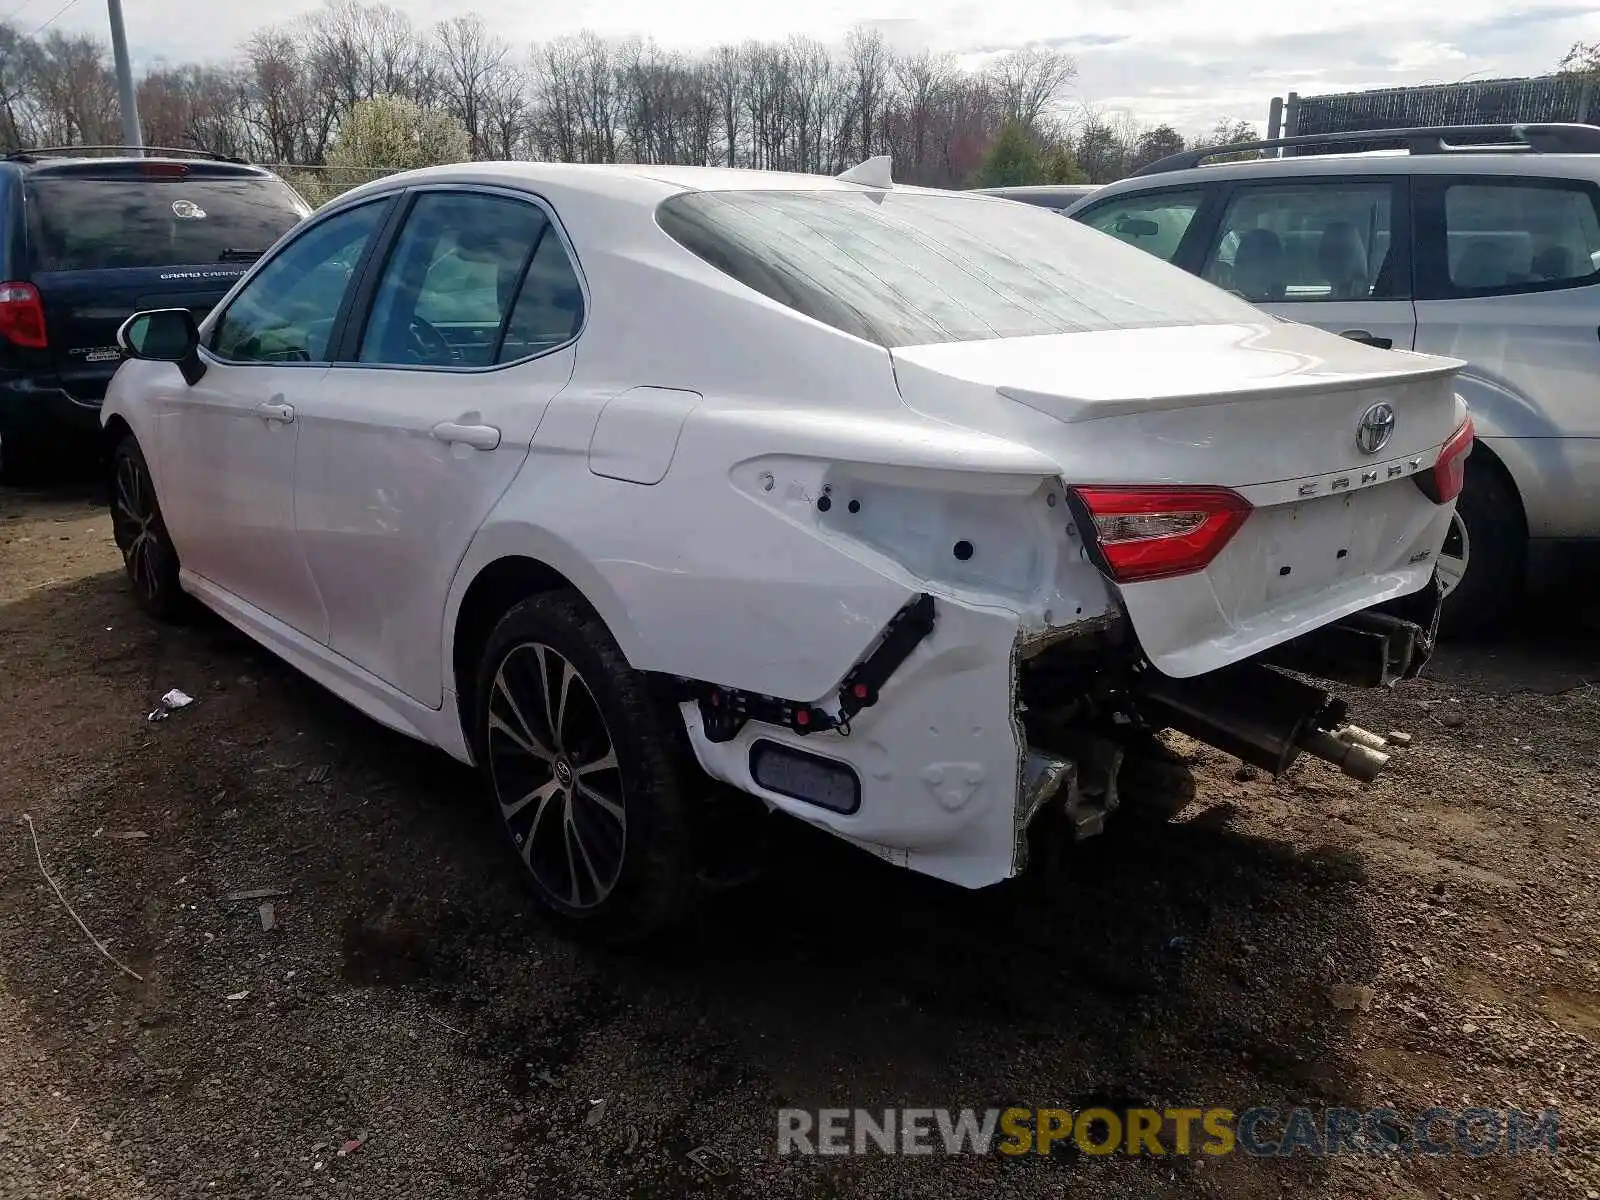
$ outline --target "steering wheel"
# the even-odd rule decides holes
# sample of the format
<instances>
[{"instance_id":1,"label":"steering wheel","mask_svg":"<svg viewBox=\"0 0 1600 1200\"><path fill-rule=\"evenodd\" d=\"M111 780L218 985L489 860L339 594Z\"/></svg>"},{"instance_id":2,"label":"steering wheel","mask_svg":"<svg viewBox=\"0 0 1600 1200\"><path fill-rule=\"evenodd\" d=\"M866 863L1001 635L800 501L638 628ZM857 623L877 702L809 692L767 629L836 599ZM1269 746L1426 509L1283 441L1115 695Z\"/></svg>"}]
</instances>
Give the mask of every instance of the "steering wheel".
<instances>
[{"instance_id":1,"label":"steering wheel","mask_svg":"<svg viewBox=\"0 0 1600 1200\"><path fill-rule=\"evenodd\" d=\"M459 353L434 325L420 317L413 315L408 326L408 332L414 352L419 362L431 364L458 362L460 357Z\"/></svg>"}]
</instances>

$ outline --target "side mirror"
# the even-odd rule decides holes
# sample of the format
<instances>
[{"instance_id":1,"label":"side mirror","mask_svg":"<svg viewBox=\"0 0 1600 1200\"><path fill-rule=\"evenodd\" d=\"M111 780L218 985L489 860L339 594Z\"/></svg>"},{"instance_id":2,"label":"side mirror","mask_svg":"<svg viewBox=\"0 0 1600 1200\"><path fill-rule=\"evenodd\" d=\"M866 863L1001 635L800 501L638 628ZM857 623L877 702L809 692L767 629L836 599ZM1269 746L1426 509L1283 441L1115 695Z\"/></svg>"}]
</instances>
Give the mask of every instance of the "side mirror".
<instances>
[{"instance_id":1,"label":"side mirror","mask_svg":"<svg viewBox=\"0 0 1600 1200\"><path fill-rule=\"evenodd\" d=\"M198 354L199 338L197 325L191 312L187 309L173 308L140 312L127 319L118 330L117 341L120 347L129 357L150 361L172 362L178 365L186 382L192 386L205 374L205 366Z\"/></svg>"}]
</instances>

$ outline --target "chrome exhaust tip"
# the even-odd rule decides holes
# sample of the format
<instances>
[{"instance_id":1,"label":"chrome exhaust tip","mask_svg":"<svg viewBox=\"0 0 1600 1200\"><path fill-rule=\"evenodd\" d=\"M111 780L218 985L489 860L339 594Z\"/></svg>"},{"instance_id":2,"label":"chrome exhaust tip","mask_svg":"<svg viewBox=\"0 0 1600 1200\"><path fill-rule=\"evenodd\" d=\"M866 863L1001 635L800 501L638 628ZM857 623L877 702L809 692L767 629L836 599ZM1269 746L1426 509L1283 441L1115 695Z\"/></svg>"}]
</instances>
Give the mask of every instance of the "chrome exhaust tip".
<instances>
[{"instance_id":1,"label":"chrome exhaust tip","mask_svg":"<svg viewBox=\"0 0 1600 1200\"><path fill-rule=\"evenodd\" d=\"M1371 741L1386 745L1380 737L1354 726L1347 726L1336 733L1314 728L1299 739L1300 746L1307 752L1333 765L1346 775L1364 783L1373 782L1389 763L1391 756L1371 745ZM1351 732L1355 737L1346 737Z\"/></svg>"}]
</instances>

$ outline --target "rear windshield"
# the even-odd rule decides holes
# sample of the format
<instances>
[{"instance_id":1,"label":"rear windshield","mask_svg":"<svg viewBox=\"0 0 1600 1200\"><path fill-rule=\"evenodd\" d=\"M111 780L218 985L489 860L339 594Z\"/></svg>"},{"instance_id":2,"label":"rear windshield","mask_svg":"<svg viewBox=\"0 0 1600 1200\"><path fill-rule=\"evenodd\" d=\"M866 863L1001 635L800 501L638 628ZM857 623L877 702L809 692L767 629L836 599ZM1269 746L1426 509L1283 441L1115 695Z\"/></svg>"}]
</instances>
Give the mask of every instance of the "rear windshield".
<instances>
[{"instance_id":1,"label":"rear windshield","mask_svg":"<svg viewBox=\"0 0 1600 1200\"><path fill-rule=\"evenodd\" d=\"M1259 321L1262 314L1247 303L1145 253L1042 208L982 197L899 192L723 191L681 194L661 203L657 219L665 232L712 265L778 302L863 339L888 347L1145 326Z\"/></svg>"},{"instance_id":2,"label":"rear windshield","mask_svg":"<svg viewBox=\"0 0 1600 1200\"><path fill-rule=\"evenodd\" d=\"M309 211L281 180L262 177L187 177L171 179L96 178L79 175L38 174L29 179L30 240L34 270L40 272L203 264L224 261L248 261L248 256L265 250Z\"/></svg>"}]
</instances>

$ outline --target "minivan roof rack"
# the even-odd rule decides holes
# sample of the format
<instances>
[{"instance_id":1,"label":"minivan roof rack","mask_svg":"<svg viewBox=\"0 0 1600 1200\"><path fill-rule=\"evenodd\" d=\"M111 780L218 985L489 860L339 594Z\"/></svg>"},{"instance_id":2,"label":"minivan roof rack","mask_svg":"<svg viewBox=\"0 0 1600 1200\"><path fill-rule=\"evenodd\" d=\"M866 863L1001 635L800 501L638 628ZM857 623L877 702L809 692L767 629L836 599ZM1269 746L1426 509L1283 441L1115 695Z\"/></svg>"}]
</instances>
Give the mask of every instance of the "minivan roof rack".
<instances>
[{"instance_id":1,"label":"minivan roof rack","mask_svg":"<svg viewBox=\"0 0 1600 1200\"><path fill-rule=\"evenodd\" d=\"M1194 148L1161 158L1132 173L1138 177L1197 167L1210 158L1222 155L1304 146L1368 145L1388 143L1416 154L1507 152L1554 153L1600 153L1600 126L1576 123L1526 123L1518 124L1488 124L1338 131Z\"/></svg>"},{"instance_id":2,"label":"minivan roof rack","mask_svg":"<svg viewBox=\"0 0 1600 1200\"><path fill-rule=\"evenodd\" d=\"M178 148L154 146L98 145L64 145L18 149L4 155L6 161L28 162L44 156L87 156L92 152L115 152L137 156L153 154L164 156L183 155L221 162L246 163L244 159L195 148Z\"/></svg>"}]
</instances>

